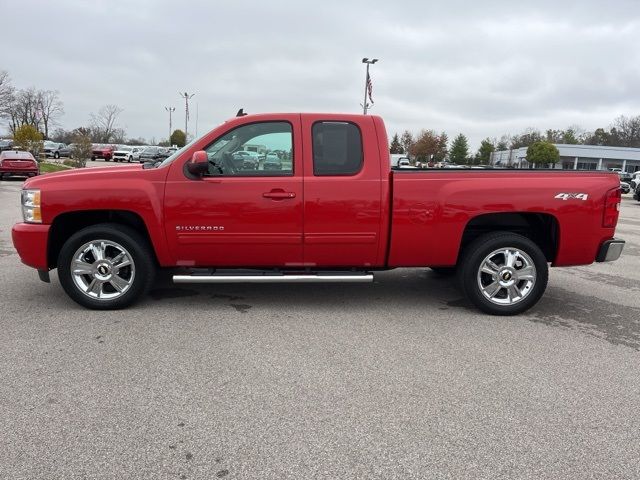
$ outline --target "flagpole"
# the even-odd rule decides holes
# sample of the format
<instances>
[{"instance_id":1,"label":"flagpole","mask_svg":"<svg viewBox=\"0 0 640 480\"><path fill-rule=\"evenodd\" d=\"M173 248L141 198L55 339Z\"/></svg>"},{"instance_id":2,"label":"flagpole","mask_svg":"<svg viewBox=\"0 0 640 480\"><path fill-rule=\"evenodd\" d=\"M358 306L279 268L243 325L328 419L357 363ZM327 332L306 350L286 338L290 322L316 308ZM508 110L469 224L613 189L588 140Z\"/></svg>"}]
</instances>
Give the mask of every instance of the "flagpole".
<instances>
[{"instance_id":1,"label":"flagpole","mask_svg":"<svg viewBox=\"0 0 640 480\"><path fill-rule=\"evenodd\" d=\"M367 115L367 109L368 105L367 100L367 90L369 78L369 63L367 63L366 66L365 84L364 89L363 113L363 115Z\"/></svg>"},{"instance_id":2,"label":"flagpole","mask_svg":"<svg viewBox=\"0 0 640 480\"><path fill-rule=\"evenodd\" d=\"M179 96L185 99L185 139L189 138L188 137L188 128L189 110L188 101L196 94L189 94L185 91L184 94L179 92Z\"/></svg>"},{"instance_id":3,"label":"flagpole","mask_svg":"<svg viewBox=\"0 0 640 480\"><path fill-rule=\"evenodd\" d=\"M368 88L370 80L369 73L369 66L376 63L379 59L373 59L369 60L368 58L363 58L361 62L366 64L366 73L365 77L364 96L364 100L362 105L363 107L363 114L366 116L369 105L367 102L367 98Z\"/></svg>"}]
</instances>

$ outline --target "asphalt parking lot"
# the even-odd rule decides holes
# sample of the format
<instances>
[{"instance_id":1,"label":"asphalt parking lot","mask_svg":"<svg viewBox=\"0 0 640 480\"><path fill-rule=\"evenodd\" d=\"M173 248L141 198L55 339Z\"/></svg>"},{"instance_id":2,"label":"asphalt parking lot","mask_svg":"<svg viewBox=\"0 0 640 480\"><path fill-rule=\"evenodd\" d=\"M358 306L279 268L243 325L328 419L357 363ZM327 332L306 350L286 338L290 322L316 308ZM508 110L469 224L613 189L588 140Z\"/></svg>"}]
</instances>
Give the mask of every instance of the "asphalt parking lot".
<instances>
[{"instance_id":1,"label":"asphalt parking lot","mask_svg":"<svg viewBox=\"0 0 640 480\"><path fill-rule=\"evenodd\" d=\"M3 432L0 453L0 478L15 479L184 479L431 478L632 479L640 476L640 204L625 194L618 233L628 244L619 262L567 269L552 269L546 297L527 314L512 318L488 317L465 304L451 282L425 269L398 270L377 275L374 285L278 285L180 286L160 282L147 298L129 310L110 312L86 311L67 298L53 273L51 284L40 283L34 270L22 266L10 240L10 226L20 218L19 193L22 181L0 181L0 423Z\"/></svg>"}]
</instances>

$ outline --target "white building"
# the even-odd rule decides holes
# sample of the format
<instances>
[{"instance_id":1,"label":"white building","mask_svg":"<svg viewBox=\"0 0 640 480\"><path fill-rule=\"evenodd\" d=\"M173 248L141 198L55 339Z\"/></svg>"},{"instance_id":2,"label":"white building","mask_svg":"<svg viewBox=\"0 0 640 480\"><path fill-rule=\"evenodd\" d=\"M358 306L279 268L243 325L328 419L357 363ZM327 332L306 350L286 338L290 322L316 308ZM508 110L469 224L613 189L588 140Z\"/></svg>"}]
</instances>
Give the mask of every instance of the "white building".
<instances>
[{"instance_id":1,"label":"white building","mask_svg":"<svg viewBox=\"0 0 640 480\"><path fill-rule=\"evenodd\" d=\"M553 168L564 169L591 170L606 170L612 168L619 168L627 172L634 172L640 170L640 148L598 146L590 145L555 144L560 154L560 161L553 166ZM497 167L529 168L529 164L526 160L527 146L518 149L499 151L491 153L491 164Z\"/></svg>"}]
</instances>

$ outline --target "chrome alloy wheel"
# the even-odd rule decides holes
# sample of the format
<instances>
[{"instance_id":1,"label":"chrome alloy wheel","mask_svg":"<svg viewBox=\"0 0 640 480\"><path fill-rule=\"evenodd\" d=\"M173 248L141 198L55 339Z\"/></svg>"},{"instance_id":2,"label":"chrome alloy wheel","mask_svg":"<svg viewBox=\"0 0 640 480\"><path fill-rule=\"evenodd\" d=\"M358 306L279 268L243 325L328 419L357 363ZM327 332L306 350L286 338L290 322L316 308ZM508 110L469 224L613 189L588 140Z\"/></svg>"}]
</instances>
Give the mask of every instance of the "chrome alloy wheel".
<instances>
[{"instance_id":1,"label":"chrome alloy wheel","mask_svg":"<svg viewBox=\"0 0 640 480\"><path fill-rule=\"evenodd\" d=\"M496 250L487 255L481 263L477 275L477 282L483 296L493 303L499 305L514 305L526 298L533 290L536 280L536 268L532 259L527 253L517 248L509 247Z\"/></svg>"},{"instance_id":2,"label":"chrome alloy wheel","mask_svg":"<svg viewBox=\"0 0 640 480\"><path fill-rule=\"evenodd\" d=\"M74 284L82 292L89 297L98 300L110 300L120 297L130 289L134 281L135 275L135 265L129 252L121 245L110 240L94 240L83 245L77 249L72 258L70 269Z\"/></svg>"}]
</instances>

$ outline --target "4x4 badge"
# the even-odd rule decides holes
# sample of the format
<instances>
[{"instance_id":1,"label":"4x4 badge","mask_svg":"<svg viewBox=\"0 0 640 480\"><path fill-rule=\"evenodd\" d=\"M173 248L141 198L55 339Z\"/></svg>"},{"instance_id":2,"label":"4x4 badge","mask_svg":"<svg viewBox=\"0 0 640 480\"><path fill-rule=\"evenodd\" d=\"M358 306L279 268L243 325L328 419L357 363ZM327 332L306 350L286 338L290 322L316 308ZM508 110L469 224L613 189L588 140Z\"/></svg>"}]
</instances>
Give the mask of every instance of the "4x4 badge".
<instances>
[{"instance_id":1,"label":"4x4 badge","mask_svg":"<svg viewBox=\"0 0 640 480\"><path fill-rule=\"evenodd\" d=\"M588 194L584 193L559 193L553 198L558 199L560 199L565 201L569 199L576 199L586 201L588 198Z\"/></svg>"}]
</instances>

